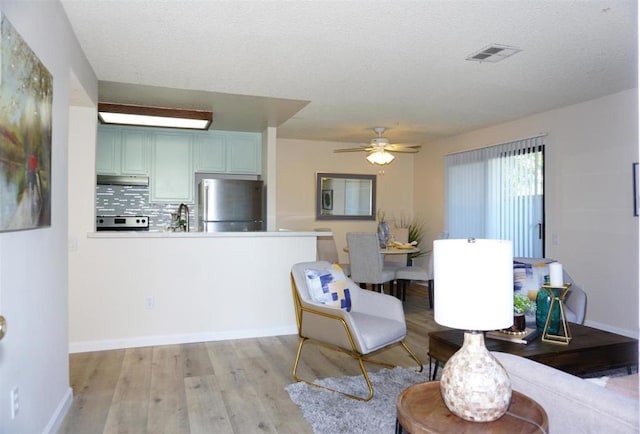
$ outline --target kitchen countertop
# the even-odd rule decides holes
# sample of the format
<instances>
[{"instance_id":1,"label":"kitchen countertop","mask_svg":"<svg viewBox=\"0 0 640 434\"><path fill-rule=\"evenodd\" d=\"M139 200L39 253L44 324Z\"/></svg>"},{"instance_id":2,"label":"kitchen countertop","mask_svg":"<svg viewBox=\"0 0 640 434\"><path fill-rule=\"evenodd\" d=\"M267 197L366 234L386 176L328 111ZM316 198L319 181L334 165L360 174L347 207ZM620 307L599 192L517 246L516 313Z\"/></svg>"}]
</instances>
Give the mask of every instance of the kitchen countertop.
<instances>
[{"instance_id":1,"label":"kitchen countertop","mask_svg":"<svg viewBox=\"0 0 640 434\"><path fill-rule=\"evenodd\" d=\"M330 236L332 232L300 231L279 230L281 231L266 231L244 232L181 232L159 231L111 231L91 232L87 234L87 238L215 238L262 237L294 237L307 236L311 237L324 236Z\"/></svg>"}]
</instances>

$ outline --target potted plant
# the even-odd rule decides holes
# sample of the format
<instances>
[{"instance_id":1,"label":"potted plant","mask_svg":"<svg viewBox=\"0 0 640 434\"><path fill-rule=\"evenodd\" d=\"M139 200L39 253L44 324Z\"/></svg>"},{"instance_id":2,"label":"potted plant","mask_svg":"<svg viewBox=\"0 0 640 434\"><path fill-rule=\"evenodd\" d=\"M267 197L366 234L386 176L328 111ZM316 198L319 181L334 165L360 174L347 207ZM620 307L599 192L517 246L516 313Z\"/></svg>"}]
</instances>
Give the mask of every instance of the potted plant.
<instances>
[{"instance_id":1,"label":"potted plant","mask_svg":"<svg viewBox=\"0 0 640 434\"><path fill-rule=\"evenodd\" d=\"M409 219L408 217L404 216L400 216L396 223L396 227L408 229L408 243L413 243L420 248L420 252L409 254L408 259L409 262L414 258L422 256L428 254L431 250L425 250L421 248L420 244L423 238L425 229L424 227L424 223L416 218Z\"/></svg>"},{"instance_id":2,"label":"potted plant","mask_svg":"<svg viewBox=\"0 0 640 434\"><path fill-rule=\"evenodd\" d=\"M536 309L536 303L530 299L525 295L515 292L513 298L514 325L517 329L521 331L525 330L526 326L526 322L525 315L535 313Z\"/></svg>"}]
</instances>

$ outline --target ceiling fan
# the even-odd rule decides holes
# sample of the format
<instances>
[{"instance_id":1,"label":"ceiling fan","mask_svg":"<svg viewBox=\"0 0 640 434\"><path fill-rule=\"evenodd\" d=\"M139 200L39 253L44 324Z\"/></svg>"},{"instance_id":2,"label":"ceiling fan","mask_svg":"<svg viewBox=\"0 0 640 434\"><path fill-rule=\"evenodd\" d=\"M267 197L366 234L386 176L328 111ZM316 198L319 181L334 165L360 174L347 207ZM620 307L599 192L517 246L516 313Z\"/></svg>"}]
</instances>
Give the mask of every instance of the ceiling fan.
<instances>
[{"instance_id":1,"label":"ceiling fan","mask_svg":"<svg viewBox=\"0 0 640 434\"><path fill-rule=\"evenodd\" d=\"M368 152L367 160L373 164L382 165L389 164L395 158L391 152L402 153L417 153L421 146L422 145L410 145L394 144L390 143L388 139L382 136L386 128L382 127L376 127L372 129L377 133L377 137L371 139L370 144L355 148L338 149L333 151L336 153L349 152L359 152L361 151Z\"/></svg>"}]
</instances>

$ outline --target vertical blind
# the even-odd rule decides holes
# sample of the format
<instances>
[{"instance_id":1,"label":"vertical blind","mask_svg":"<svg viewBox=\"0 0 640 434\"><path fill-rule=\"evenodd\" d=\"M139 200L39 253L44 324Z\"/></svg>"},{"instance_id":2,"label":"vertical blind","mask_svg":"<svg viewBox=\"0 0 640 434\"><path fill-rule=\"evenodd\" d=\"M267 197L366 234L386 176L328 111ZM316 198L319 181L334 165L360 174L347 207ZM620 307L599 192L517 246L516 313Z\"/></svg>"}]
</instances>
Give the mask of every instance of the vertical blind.
<instances>
[{"instance_id":1,"label":"vertical blind","mask_svg":"<svg viewBox=\"0 0 640 434\"><path fill-rule=\"evenodd\" d=\"M544 193L543 189L544 155L544 135L532 137L475 150L453 154L445 156L445 200L446 226L451 238L467 238L508 239L512 241L514 249L514 256L533 257L542 257L544 253L543 227L544 223Z\"/></svg>"}]
</instances>

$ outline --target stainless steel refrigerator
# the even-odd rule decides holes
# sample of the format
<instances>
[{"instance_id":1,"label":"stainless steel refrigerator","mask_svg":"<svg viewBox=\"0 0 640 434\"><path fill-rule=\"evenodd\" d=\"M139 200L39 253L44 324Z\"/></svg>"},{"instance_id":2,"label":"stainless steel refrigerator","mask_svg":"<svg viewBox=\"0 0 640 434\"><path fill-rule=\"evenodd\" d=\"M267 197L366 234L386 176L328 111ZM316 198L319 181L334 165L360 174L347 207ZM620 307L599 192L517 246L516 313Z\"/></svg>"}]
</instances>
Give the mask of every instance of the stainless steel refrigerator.
<instances>
[{"instance_id":1,"label":"stainless steel refrigerator","mask_svg":"<svg viewBox=\"0 0 640 434\"><path fill-rule=\"evenodd\" d=\"M205 232L226 232L235 231L240 232L264 230L263 211L263 182L251 180L219 179L204 179L199 183L198 208L199 230Z\"/></svg>"}]
</instances>

